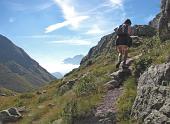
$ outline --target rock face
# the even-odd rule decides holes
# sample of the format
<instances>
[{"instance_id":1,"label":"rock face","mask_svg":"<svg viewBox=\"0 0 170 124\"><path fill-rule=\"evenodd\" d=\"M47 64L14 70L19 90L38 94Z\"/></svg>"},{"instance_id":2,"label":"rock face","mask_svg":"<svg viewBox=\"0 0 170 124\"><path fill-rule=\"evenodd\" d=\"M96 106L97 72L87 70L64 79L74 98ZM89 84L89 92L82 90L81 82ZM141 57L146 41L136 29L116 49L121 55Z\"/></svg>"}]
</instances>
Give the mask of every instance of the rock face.
<instances>
[{"instance_id":1,"label":"rock face","mask_svg":"<svg viewBox=\"0 0 170 124\"><path fill-rule=\"evenodd\" d=\"M161 15L159 23L159 35L162 41L170 39L170 0L162 0L161 3Z\"/></svg>"},{"instance_id":2,"label":"rock face","mask_svg":"<svg viewBox=\"0 0 170 124\"><path fill-rule=\"evenodd\" d=\"M93 58L94 58L102 54L102 53L106 53L110 51L110 49L111 51L114 45L115 35L116 37L115 33L113 33L108 35L107 35L101 38L101 39L96 46L92 47L89 51L87 55L83 58L80 64L81 65L89 65L93 63Z\"/></svg>"},{"instance_id":3,"label":"rock face","mask_svg":"<svg viewBox=\"0 0 170 124\"><path fill-rule=\"evenodd\" d=\"M148 25L135 25L133 28L134 35L137 36L142 37L140 36L148 37L152 37L157 34L155 33L157 32L156 29Z\"/></svg>"},{"instance_id":4,"label":"rock face","mask_svg":"<svg viewBox=\"0 0 170 124\"><path fill-rule=\"evenodd\" d=\"M152 66L145 72L140 76L138 83L137 95L136 99L132 108L132 114L130 115L136 119L140 120L145 124L163 124L170 123L170 85L169 87L170 81L170 63L166 63L160 65Z\"/></svg>"},{"instance_id":5,"label":"rock face","mask_svg":"<svg viewBox=\"0 0 170 124\"><path fill-rule=\"evenodd\" d=\"M149 22L149 26L150 26L156 29L159 29L159 22L161 15L161 13L160 13L156 15L154 19Z\"/></svg>"},{"instance_id":6,"label":"rock face","mask_svg":"<svg viewBox=\"0 0 170 124\"><path fill-rule=\"evenodd\" d=\"M9 108L9 109L1 111L0 112L0 123L4 124L6 122L14 122L21 118L22 117L18 110L16 109L18 108Z\"/></svg>"},{"instance_id":7,"label":"rock face","mask_svg":"<svg viewBox=\"0 0 170 124\"><path fill-rule=\"evenodd\" d=\"M6 88L6 89L10 89L18 92L22 92L29 91L32 89L37 88L46 84L51 81L55 79L55 77L54 77L50 74L43 68L34 60L28 56L28 54L24 52L24 50L20 48L13 44L10 40L5 37L1 35L0 36L0 86Z\"/></svg>"}]
</instances>

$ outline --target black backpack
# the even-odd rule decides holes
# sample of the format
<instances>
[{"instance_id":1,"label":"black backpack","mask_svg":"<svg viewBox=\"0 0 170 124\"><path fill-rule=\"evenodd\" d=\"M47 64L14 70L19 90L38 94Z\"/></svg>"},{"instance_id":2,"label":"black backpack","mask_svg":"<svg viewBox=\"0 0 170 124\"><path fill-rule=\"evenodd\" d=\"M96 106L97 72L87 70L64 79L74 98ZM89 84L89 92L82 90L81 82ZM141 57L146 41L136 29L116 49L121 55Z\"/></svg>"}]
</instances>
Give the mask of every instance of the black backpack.
<instances>
[{"instance_id":1,"label":"black backpack","mask_svg":"<svg viewBox=\"0 0 170 124\"><path fill-rule=\"evenodd\" d=\"M123 24L121 25L117 28L116 33L118 36L127 35L128 35L128 25Z\"/></svg>"}]
</instances>

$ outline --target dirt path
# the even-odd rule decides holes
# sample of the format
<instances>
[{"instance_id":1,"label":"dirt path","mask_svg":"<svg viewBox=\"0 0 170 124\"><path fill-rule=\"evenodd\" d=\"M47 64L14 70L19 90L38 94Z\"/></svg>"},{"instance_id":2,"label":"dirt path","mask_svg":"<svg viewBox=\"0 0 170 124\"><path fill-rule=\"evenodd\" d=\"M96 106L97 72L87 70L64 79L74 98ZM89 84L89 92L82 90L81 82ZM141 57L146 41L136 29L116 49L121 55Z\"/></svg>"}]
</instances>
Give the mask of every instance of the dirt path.
<instances>
[{"instance_id":1,"label":"dirt path","mask_svg":"<svg viewBox=\"0 0 170 124\"><path fill-rule=\"evenodd\" d=\"M117 100L121 94L122 89L120 88L116 88L112 90L109 90L105 96L104 95L103 102L97 107L96 111L97 109L96 116L97 116L104 113L111 113L109 112L113 113L117 112L116 111L115 105Z\"/></svg>"},{"instance_id":2,"label":"dirt path","mask_svg":"<svg viewBox=\"0 0 170 124\"><path fill-rule=\"evenodd\" d=\"M118 80L117 81L120 87L121 88L115 88L108 90L106 94L103 98L103 101L99 105L96 110L95 116L98 118L99 118L99 122L101 122L101 124L115 124L116 122L115 113L116 115L116 105L115 105L123 90L121 84L120 80L118 79L121 79L125 77L128 78L129 72L130 70L131 73L131 67L130 67L134 60L139 58L142 54L135 56L131 58L128 58L126 62L126 63L128 66L128 68L126 69L119 68L119 70L111 74L113 77L117 77ZM116 79L113 78L113 83ZM129 71L127 71L128 69ZM123 72L123 76L122 74ZM114 83L113 84L114 86Z\"/></svg>"}]
</instances>

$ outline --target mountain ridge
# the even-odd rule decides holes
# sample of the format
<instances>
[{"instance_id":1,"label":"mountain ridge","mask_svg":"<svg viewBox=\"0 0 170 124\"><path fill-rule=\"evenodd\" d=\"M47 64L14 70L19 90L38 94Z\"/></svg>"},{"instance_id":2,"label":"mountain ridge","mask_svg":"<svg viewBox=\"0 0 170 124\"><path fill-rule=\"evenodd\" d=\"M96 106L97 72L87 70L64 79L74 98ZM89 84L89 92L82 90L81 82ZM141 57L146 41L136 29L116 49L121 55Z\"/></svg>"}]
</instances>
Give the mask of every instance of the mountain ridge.
<instances>
[{"instance_id":1,"label":"mountain ridge","mask_svg":"<svg viewBox=\"0 0 170 124\"><path fill-rule=\"evenodd\" d=\"M43 68L34 60L21 48L12 43L9 39L2 35L0 35L0 75L0 86L2 86L5 88L20 92L24 92L29 91L32 89L37 88L46 84L51 81L55 79L48 71Z\"/></svg>"}]
</instances>

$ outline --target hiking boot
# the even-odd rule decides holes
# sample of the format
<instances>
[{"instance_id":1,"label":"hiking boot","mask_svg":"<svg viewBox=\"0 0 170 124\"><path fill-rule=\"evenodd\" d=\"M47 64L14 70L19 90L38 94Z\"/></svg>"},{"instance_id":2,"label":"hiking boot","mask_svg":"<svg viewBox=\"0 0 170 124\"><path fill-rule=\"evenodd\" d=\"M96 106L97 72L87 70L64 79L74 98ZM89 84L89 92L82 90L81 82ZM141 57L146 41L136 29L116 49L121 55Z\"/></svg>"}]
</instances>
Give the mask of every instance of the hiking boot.
<instances>
[{"instance_id":1,"label":"hiking boot","mask_svg":"<svg viewBox=\"0 0 170 124\"><path fill-rule=\"evenodd\" d=\"M120 65L120 63L119 61L116 65L116 69L118 69Z\"/></svg>"}]
</instances>

